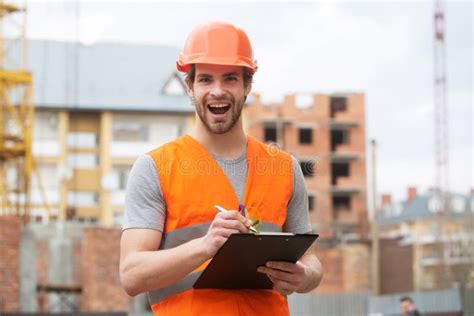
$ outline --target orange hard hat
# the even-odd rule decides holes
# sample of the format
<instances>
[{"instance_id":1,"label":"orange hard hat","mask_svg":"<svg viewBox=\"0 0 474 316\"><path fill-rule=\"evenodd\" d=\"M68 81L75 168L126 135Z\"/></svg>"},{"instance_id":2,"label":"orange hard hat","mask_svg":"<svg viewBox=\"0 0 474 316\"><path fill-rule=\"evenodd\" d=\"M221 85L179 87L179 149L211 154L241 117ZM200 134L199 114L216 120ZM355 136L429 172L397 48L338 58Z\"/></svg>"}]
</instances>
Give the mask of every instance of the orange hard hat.
<instances>
[{"instance_id":1,"label":"orange hard hat","mask_svg":"<svg viewBox=\"0 0 474 316\"><path fill-rule=\"evenodd\" d=\"M231 65L242 66L247 67L253 74L257 69L257 64L253 57L253 51L249 40L244 31L231 24L222 22L211 22L196 27L190 34L186 40L184 48L177 61L177 70L184 72L189 71L191 64L204 63L208 64Z\"/></svg>"}]
</instances>

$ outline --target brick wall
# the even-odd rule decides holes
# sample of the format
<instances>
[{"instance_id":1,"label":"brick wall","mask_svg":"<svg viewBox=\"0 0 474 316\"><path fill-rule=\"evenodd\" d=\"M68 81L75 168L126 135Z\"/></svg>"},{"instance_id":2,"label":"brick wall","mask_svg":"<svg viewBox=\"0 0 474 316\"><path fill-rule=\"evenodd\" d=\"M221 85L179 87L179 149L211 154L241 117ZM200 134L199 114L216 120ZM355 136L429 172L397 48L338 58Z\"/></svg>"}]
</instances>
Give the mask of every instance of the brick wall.
<instances>
[{"instance_id":1,"label":"brick wall","mask_svg":"<svg viewBox=\"0 0 474 316\"><path fill-rule=\"evenodd\" d=\"M369 260L369 247L365 244L350 244L342 246L341 249L343 260L344 289L345 292L365 292L369 287L369 268L368 264Z\"/></svg>"},{"instance_id":2,"label":"brick wall","mask_svg":"<svg viewBox=\"0 0 474 316\"><path fill-rule=\"evenodd\" d=\"M88 227L83 229L82 250L82 280L83 290L81 302L81 311L128 311L131 305L131 300L122 289L119 280L119 248L121 231L117 228Z\"/></svg>"},{"instance_id":3,"label":"brick wall","mask_svg":"<svg viewBox=\"0 0 474 316\"><path fill-rule=\"evenodd\" d=\"M343 286L344 279L343 278L343 265L341 252L339 248L330 248L326 249L322 249L317 251L317 255L321 262L323 269L323 278L318 288L317 287L317 292L322 293L339 293L343 292L344 287Z\"/></svg>"},{"instance_id":4,"label":"brick wall","mask_svg":"<svg viewBox=\"0 0 474 316\"><path fill-rule=\"evenodd\" d=\"M319 293L355 293L368 291L369 285L369 268L368 264L369 258L369 248L367 244L358 243L356 244L348 244L327 248L321 248L316 252L322 264L324 273L322 282L316 291Z\"/></svg>"},{"instance_id":5,"label":"brick wall","mask_svg":"<svg viewBox=\"0 0 474 316\"><path fill-rule=\"evenodd\" d=\"M36 278L36 283L40 285L44 285L48 284L48 272L49 250L49 245L48 240L41 240L41 239L36 242L37 251L36 262L36 269L37 275L36 273L37 280ZM48 311L48 298L46 293L38 293L37 300L37 305L38 311L43 312Z\"/></svg>"},{"instance_id":6,"label":"brick wall","mask_svg":"<svg viewBox=\"0 0 474 316\"><path fill-rule=\"evenodd\" d=\"M400 239L382 239L380 242L380 256L379 260L380 270L380 290L381 294L391 293L410 292L414 290L413 277L413 248L410 246L400 246Z\"/></svg>"},{"instance_id":7,"label":"brick wall","mask_svg":"<svg viewBox=\"0 0 474 316\"><path fill-rule=\"evenodd\" d=\"M21 236L22 225L21 221L18 217L8 216L0 216L0 311L9 312L19 311L20 306L19 301L19 247Z\"/></svg>"}]
</instances>

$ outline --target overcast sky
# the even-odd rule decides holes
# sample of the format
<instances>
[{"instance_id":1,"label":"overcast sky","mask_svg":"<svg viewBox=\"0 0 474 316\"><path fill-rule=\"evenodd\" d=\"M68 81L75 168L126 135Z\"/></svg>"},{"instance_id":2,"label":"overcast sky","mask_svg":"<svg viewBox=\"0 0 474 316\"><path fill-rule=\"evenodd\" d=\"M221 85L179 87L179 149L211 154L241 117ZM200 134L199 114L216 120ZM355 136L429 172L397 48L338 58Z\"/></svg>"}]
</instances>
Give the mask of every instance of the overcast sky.
<instances>
[{"instance_id":1,"label":"overcast sky","mask_svg":"<svg viewBox=\"0 0 474 316\"><path fill-rule=\"evenodd\" d=\"M30 38L65 40L79 39L86 44L101 42L127 42L171 45L181 47L189 31L197 24L212 20L220 20L232 22L246 30L254 46L254 53L260 67L255 77L254 91L259 92L265 101L279 101L287 93L326 93L350 91L360 91L366 94L367 145L372 138L378 142L377 161L377 184L379 193L391 193L398 199L405 198L407 185L416 185L422 193L434 184L433 43L433 5L432 1L310 2L287 3L283 2L230 2L172 3L152 1L141 2L131 1L81 1L78 6L72 1L35 1L29 0L28 31ZM467 193L473 185L473 69L473 6L471 1L451 1L446 4L448 87L450 138L450 186L456 192Z\"/></svg>"}]
</instances>

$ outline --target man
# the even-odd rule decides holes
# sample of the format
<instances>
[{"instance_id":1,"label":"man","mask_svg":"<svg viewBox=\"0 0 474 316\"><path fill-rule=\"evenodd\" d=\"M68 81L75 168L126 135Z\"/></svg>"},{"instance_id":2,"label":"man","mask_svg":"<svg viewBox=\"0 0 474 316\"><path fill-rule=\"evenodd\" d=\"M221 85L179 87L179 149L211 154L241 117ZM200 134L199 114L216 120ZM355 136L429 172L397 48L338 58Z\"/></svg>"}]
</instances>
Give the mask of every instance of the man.
<instances>
[{"instance_id":1,"label":"man","mask_svg":"<svg viewBox=\"0 0 474 316\"><path fill-rule=\"evenodd\" d=\"M306 193L302 173L296 160L286 153L273 151L267 146L244 134L241 114L247 95L251 92L252 77L257 69L249 40L243 31L230 24L214 22L197 27L187 38L184 49L177 62L177 69L186 73L187 92L196 109L196 123L192 132L164 145L137 159L130 174L127 191L124 228L121 241L120 275L123 288L131 296L148 291L151 307L155 315L289 315L286 296L294 292L304 293L314 289L321 280L322 270L313 248L309 249L297 263L270 262L257 270L267 275L274 284L274 290L195 290L191 287L206 265L232 233L248 233L251 221L236 210L240 204L259 213L263 230L310 233ZM217 213L213 206L217 204L232 211Z\"/></svg>"},{"instance_id":2,"label":"man","mask_svg":"<svg viewBox=\"0 0 474 316\"><path fill-rule=\"evenodd\" d=\"M406 296L407 297L402 297L400 300L400 308L404 316L421 316L421 315L414 304L413 300L410 297Z\"/></svg>"}]
</instances>

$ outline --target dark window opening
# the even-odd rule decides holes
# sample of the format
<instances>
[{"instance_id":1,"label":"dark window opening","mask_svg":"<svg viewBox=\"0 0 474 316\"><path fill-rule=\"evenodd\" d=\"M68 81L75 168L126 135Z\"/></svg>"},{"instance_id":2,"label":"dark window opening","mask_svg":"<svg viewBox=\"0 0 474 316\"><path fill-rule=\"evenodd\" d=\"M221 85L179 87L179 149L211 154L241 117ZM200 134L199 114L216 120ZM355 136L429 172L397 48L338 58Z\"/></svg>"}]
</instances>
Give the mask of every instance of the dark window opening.
<instances>
[{"instance_id":1,"label":"dark window opening","mask_svg":"<svg viewBox=\"0 0 474 316\"><path fill-rule=\"evenodd\" d=\"M351 201L350 196L337 196L332 198L333 209L337 212L338 211L347 211L351 209Z\"/></svg>"},{"instance_id":2,"label":"dark window opening","mask_svg":"<svg viewBox=\"0 0 474 316\"><path fill-rule=\"evenodd\" d=\"M347 177L350 175L349 168L349 163L334 163L330 166L332 167L332 175L331 173L332 179L332 185L336 185L337 178L340 177Z\"/></svg>"},{"instance_id":3,"label":"dark window opening","mask_svg":"<svg viewBox=\"0 0 474 316\"><path fill-rule=\"evenodd\" d=\"M310 177L314 175L314 167L313 162L309 161L301 161L300 164L300 166L302 170L304 176L306 177Z\"/></svg>"},{"instance_id":4,"label":"dark window opening","mask_svg":"<svg viewBox=\"0 0 474 316\"><path fill-rule=\"evenodd\" d=\"M312 142L312 129L310 128L300 128L299 131L299 143L302 144L311 144Z\"/></svg>"},{"instance_id":5,"label":"dark window opening","mask_svg":"<svg viewBox=\"0 0 474 316\"><path fill-rule=\"evenodd\" d=\"M349 144L349 136L350 134L348 130L332 130L331 133L331 151L335 151L337 146L343 144Z\"/></svg>"},{"instance_id":6,"label":"dark window opening","mask_svg":"<svg viewBox=\"0 0 474 316\"><path fill-rule=\"evenodd\" d=\"M264 142L277 142L277 133L276 126L265 126L264 129Z\"/></svg>"},{"instance_id":7,"label":"dark window opening","mask_svg":"<svg viewBox=\"0 0 474 316\"><path fill-rule=\"evenodd\" d=\"M308 209L310 212L314 210L314 200L315 200L314 196L310 195L308 197Z\"/></svg>"},{"instance_id":8,"label":"dark window opening","mask_svg":"<svg viewBox=\"0 0 474 316\"><path fill-rule=\"evenodd\" d=\"M331 97L330 100L331 117L333 118L334 117L336 112L342 112L347 110L347 98L345 97Z\"/></svg>"},{"instance_id":9,"label":"dark window opening","mask_svg":"<svg viewBox=\"0 0 474 316\"><path fill-rule=\"evenodd\" d=\"M97 223L98 221L98 219L94 217L89 217L85 216L83 217L77 217L77 220L82 223Z\"/></svg>"}]
</instances>

